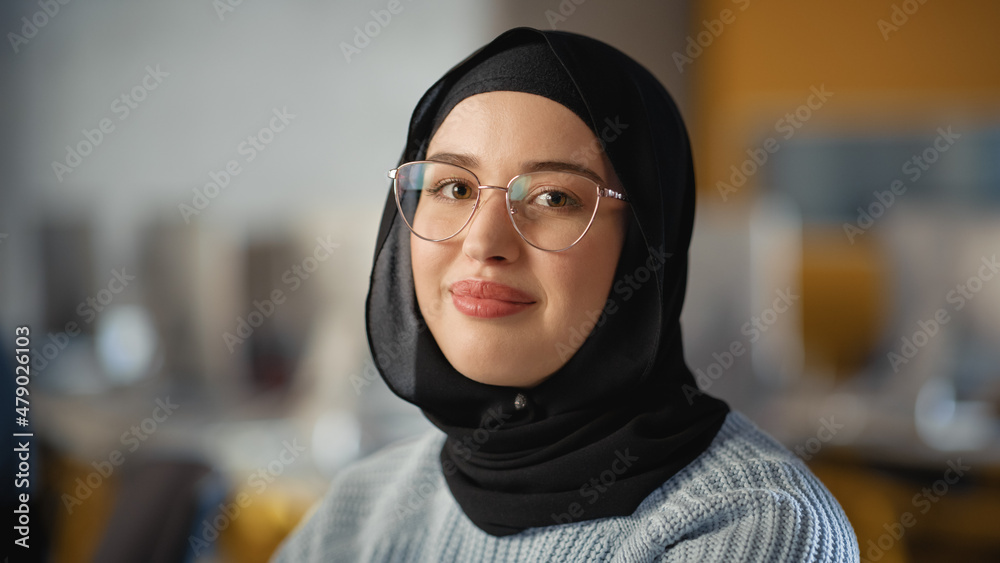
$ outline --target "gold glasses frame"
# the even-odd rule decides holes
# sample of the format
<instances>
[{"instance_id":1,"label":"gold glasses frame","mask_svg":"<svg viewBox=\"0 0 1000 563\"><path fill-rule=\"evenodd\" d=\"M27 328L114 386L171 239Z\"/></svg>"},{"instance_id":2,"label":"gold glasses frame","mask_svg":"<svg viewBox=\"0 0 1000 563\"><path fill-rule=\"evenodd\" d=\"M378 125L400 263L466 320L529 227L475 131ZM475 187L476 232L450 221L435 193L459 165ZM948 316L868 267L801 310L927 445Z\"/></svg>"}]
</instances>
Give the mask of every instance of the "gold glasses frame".
<instances>
[{"instance_id":1,"label":"gold glasses frame","mask_svg":"<svg viewBox=\"0 0 1000 563\"><path fill-rule=\"evenodd\" d=\"M529 240L521 230L514 219L516 211L512 204L510 197L511 187L520 179L527 176L536 175L545 171L530 172L517 175L510 180L506 187L502 186L485 185L480 182L476 174L464 167L452 163L426 160L419 160L405 163L388 171L387 176L393 180L393 189L397 210L410 232L419 238L432 242L442 242L453 238L462 232L471 222L482 200L481 194L483 189L496 189L504 192L508 218L518 235L529 245L540 250L551 252L561 252L573 247L588 233L600 207L601 198L610 198L628 202L627 197L622 193L603 186L589 177L569 171L559 171L560 173L569 174L582 178L593 184L599 197L593 211L583 232L571 243L563 248L555 249L549 249L538 246ZM477 185L476 200L468 218L456 232L446 237L435 239L425 237L415 231L408 221L401 201L399 179L401 170L407 167L426 164L445 165L457 168L467 172Z\"/></svg>"}]
</instances>

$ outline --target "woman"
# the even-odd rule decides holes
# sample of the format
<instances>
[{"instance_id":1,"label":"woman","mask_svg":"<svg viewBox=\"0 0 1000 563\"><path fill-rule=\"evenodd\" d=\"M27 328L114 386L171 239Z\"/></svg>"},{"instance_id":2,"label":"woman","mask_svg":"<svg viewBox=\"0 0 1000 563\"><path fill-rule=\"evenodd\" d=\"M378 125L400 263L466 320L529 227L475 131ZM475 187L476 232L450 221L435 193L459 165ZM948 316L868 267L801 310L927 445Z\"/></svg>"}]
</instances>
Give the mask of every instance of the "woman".
<instances>
[{"instance_id":1,"label":"woman","mask_svg":"<svg viewBox=\"0 0 1000 563\"><path fill-rule=\"evenodd\" d=\"M326 499L279 551L279 561L692 561L725 560L858 561L857 539L837 502L798 459L718 399L699 393L684 359L679 325L694 209L692 162L684 124L668 93L643 67L608 45L574 34L520 28L508 31L447 73L422 97L411 119L408 142L383 213L367 305L368 341L383 378L397 395L419 406L439 431L384 449L338 474Z\"/></svg>"}]
</instances>

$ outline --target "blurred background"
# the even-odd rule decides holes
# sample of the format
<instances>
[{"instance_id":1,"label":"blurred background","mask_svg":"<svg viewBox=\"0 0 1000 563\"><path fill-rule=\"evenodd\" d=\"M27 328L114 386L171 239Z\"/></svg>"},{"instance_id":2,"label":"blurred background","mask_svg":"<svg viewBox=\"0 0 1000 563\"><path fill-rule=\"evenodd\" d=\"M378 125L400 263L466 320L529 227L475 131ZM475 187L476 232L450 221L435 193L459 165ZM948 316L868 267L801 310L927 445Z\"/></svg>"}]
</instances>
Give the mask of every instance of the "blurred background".
<instances>
[{"instance_id":1,"label":"blurred background","mask_svg":"<svg viewBox=\"0 0 1000 563\"><path fill-rule=\"evenodd\" d=\"M449 68L508 27L520 25L585 33L616 46L647 66L672 92L690 126L700 195L684 324L687 358L702 388L727 400L803 458L838 498L857 532L862 557L870 561L996 561L1000 556L1000 113L1000 4L983 0L854 0L832 3L761 0L426 2L419 0L344 2L42 2L0 6L8 44L3 54L0 214L0 320L4 373L15 373L16 327L30 327L30 404L8 434L30 432L30 561L265 561L346 463L430 426L415 408L391 395L374 369L365 339L362 309L389 170L402 152L409 115L422 92ZM16 509L19 490L6 486L4 499ZM13 398L18 380L8 375L4 391Z\"/></svg>"}]
</instances>

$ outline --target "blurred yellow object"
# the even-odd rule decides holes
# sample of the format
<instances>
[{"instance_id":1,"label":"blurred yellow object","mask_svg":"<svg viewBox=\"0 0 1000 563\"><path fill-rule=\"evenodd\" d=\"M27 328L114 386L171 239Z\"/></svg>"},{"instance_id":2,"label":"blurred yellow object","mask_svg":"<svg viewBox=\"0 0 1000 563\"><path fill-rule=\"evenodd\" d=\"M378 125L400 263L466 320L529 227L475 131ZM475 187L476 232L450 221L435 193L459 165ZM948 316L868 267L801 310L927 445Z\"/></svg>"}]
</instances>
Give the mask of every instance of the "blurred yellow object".
<instances>
[{"instance_id":1,"label":"blurred yellow object","mask_svg":"<svg viewBox=\"0 0 1000 563\"><path fill-rule=\"evenodd\" d=\"M300 522L315 502L315 497L301 490L284 487L272 486L261 492L250 489L236 491L227 502L232 502L242 494L248 495L249 500L241 510L240 516L232 521L231 525L220 533L218 541L223 561L231 561L245 563L266 563L283 540Z\"/></svg>"},{"instance_id":2,"label":"blurred yellow object","mask_svg":"<svg viewBox=\"0 0 1000 563\"><path fill-rule=\"evenodd\" d=\"M802 327L805 367L807 373L832 373L836 379L849 378L862 367L878 341L888 321L888 282L887 259L874 238L857 239L853 245L847 241L839 226L825 227L811 225L804 228L802 251Z\"/></svg>"},{"instance_id":3,"label":"blurred yellow object","mask_svg":"<svg viewBox=\"0 0 1000 563\"><path fill-rule=\"evenodd\" d=\"M55 512L52 539L52 561L59 563L88 563L92 561L114 507L117 490L117 480L114 474L102 479L97 487L92 488L86 484L88 475L95 472L93 467L72 459L59 457L53 452L48 460L45 479L49 487L60 500ZM85 498L77 497L78 492L89 493ZM77 499L79 503L65 501L70 497Z\"/></svg>"},{"instance_id":4,"label":"blurred yellow object","mask_svg":"<svg viewBox=\"0 0 1000 563\"><path fill-rule=\"evenodd\" d=\"M860 466L835 463L814 462L809 464L810 468L831 492L840 504L852 525L859 542L861 557L870 561L874 559L867 553L871 546L866 542L873 541L886 532L883 527L885 523L895 522L899 518L894 489L901 487L897 482L879 475ZM883 554L876 559L881 563L904 563L909 560L906 542L901 542L886 550L876 547Z\"/></svg>"},{"instance_id":5,"label":"blurred yellow object","mask_svg":"<svg viewBox=\"0 0 1000 563\"><path fill-rule=\"evenodd\" d=\"M932 502L916 498L928 490L926 486L938 475L936 469L926 473L913 473L913 468L888 466L876 469L865 465L864 458L844 448L834 453L827 450L825 459L810 461L810 468L838 500L855 530L863 560L876 561L880 563L956 561L970 563L998 561L1000 548L1000 467L976 467L976 480L954 488Z\"/></svg>"},{"instance_id":6,"label":"blurred yellow object","mask_svg":"<svg viewBox=\"0 0 1000 563\"><path fill-rule=\"evenodd\" d=\"M745 0L704 0L694 4L693 34L701 29L700 21L716 19L723 10L730 10L736 18L692 65L692 99L697 105L690 123L699 189L706 199L722 203L741 200L761 189L759 173L726 199L719 196L718 183L729 179L732 165L738 166L748 157L746 150L762 148L765 138L773 138L783 147L788 139L838 131L864 134L894 131L933 131L949 116L965 116L976 123L997 119L1000 78L992 54L1000 51L1000 36L994 29L1000 18L1000 3L978 0L920 3L921 7L899 30L886 32L882 27L893 18L894 8L917 2L849 0L835 3L776 0L760 2ZM788 121L780 121L799 107L815 88L824 87L831 92L829 101L797 129L786 129Z\"/></svg>"}]
</instances>

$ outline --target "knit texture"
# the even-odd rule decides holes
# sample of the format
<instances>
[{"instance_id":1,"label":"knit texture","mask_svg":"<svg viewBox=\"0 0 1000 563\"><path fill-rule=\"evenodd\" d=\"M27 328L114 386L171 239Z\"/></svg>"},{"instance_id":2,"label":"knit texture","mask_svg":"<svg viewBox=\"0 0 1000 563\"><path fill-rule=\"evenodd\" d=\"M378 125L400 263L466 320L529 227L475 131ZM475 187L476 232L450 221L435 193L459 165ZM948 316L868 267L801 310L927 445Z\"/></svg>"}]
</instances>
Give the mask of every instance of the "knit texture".
<instances>
[{"instance_id":1,"label":"knit texture","mask_svg":"<svg viewBox=\"0 0 1000 563\"><path fill-rule=\"evenodd\" d=\"M439 456L445 436L436 429L417 437L390 446L338 473L328 494L277 551L274 562L389 561L452 562L522 561L527 562L766 561L859 562L859 547L852 528L837 501L799 459L738 412L731 412L709 448L645 499L632 515L565 524L529 529L511 536L495 537L480 530L461 511L445 483ZM614 494L614 467L620 468L630 454L623 452L619 464L596 469L592 486L581 490L579 507L584 510L595 494Z\"/></svg>"}]
</instances>

